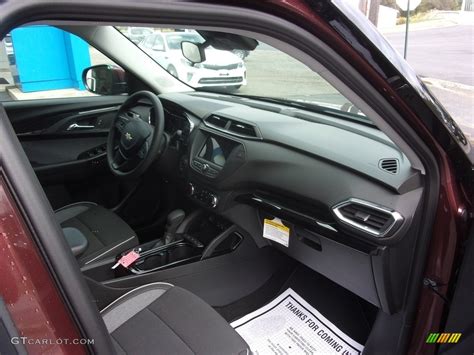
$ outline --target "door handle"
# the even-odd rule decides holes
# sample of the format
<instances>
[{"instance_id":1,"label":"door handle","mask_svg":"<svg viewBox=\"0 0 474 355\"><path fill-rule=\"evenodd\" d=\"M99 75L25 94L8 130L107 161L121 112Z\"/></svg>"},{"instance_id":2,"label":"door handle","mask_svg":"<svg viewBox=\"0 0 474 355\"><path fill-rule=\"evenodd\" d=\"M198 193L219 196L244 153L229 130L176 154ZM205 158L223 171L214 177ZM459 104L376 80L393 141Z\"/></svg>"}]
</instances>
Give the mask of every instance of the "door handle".
<instances>
[{"instance_id":1,"label":"door handle","mask_svg":"<svg viewBox=\"0 0 474 355\"><path fill-rule=\"evenodd\" d=\"M75 130L80 129L92 129L96 127L92 125L81 125L76 123L72 123L67 129L67 131Z\"/></svg>"}]
</instances>

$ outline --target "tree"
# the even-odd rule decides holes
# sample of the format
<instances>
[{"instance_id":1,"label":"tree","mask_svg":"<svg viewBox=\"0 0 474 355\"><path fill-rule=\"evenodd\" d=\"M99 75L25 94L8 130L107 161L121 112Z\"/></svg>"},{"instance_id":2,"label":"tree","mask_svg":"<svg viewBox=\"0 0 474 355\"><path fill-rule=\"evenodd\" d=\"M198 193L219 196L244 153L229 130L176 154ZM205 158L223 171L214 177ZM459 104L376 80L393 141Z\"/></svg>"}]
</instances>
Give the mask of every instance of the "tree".
<instances>
[{"instance_id":1,"label":"tree","mask_svg":"<svg viewBox=\"0 0 474 355\"><path fill-rule=\"evenodd\" d=\"M371 0L370 5L369 11L369 15L368 17L371 22L376 26L378 25L378 21L379 9L381 2L381 0Z\"/></svg>"},{"instance_id":2,"label":"tree","mask_svg":"<svg viewBox=\"0 0 474 355\"><path fill-rule=\"evenodd\" d=\"M391 8L399 10L398 9L398 7L396 3L396 0L381 0L380 5L386 6Z\"/></svg>"},{"instance_id":3,"label":"tree","mask_svg":"<svg viewBox=\"0 0 474 355\"><path fill-rule=\"evenodd\" d=\"M417 13L422 12L426 12L432 10L455 10L459 9L460 5L460 1L456 0L422 0L421 4L420 4L416 10Z\"/></svg>"}]
</instances>

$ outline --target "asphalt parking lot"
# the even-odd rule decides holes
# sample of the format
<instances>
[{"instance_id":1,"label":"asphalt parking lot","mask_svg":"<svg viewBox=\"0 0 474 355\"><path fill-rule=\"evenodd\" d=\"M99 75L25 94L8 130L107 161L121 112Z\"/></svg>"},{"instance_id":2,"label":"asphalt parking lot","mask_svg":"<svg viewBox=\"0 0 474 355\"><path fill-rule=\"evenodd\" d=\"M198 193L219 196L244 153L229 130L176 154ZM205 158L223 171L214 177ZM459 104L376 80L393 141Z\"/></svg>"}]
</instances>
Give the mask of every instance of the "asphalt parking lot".
<instances>
[{"instance_id":1,"label":"asphalt parking lot","mask_svg":"<svg viewBox=\"0 0 474 355\"><path fill-rule=\"evenodd\" d=\"M409 34L407 58L409 63L460 126L473 142L474 140L474 24L468 25L459 25L413 31ZM404 33L392 33L385 35L393 47L403 54L404 40Z\"/></svg>"},{"instance_id":2,"label":"asphalt parking lot","mask_svg":"<svg viewBox=\"0 0 474 355\"><path fill-rule=\"evenodd\" d=\"M245 63L247 70L247 78L248 84L240 89L237 93L242 94L281 97L292 99L312 99L317 98L322 101L328 100L335 103L343 103L345 101L337 91L318 75L301 63L280 51L271 48L267 46L263 46L253 52L245 59Z\"/></svg>"},{"instance_id":3,"label":"asphalt parking lot","mask_svg":"<svg viewBox=\"0 0 474 355\"><path fill-rule=\"evenodd\" d=\"M409 33L408 43L407 58L408 62L420 76L439 79L474 86L474 26L464 25L458 25L448 27L427 29L414 31ZM403 54L405 33L392 33L384 35L396 50Z\"/></svg>"}]
</instances>

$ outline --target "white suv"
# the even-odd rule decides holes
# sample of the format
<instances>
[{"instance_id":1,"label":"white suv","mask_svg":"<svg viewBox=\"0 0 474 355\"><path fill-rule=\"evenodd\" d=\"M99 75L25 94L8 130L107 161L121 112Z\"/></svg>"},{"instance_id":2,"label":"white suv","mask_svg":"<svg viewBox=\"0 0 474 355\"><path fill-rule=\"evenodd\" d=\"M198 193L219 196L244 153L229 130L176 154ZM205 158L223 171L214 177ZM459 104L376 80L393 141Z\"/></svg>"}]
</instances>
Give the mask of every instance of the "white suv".
<instances>
[{"instance_id":1,"label":"white suv","mask_svg":"<svg viewBox=\"0 0 474 355\"><path fill-rule=\"evenodd\" d=\"M223 87L235 90L246 84L246 70L244 61L230 51L218 50L208 46L205 50L206 60L201 63L193 64L183 57L181 50L181 42L186 41L197 43L203 43L204 39L196 32L156 32L144 38L139 44L140 49L141 48L172 75L194 88L199 87Z\"/></svg>"}]
</instances>

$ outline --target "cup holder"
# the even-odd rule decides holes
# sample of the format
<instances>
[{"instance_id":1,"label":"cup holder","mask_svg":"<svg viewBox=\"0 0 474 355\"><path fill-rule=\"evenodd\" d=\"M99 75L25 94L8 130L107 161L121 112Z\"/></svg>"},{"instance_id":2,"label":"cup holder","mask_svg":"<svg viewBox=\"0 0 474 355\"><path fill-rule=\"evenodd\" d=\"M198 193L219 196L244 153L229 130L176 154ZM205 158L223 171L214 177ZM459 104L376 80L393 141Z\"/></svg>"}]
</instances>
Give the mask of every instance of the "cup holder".
<instances>
[{"instance_id":1,"label":"cup holder","mask_svg":"<svg viewBox=\"0 0 474 355\"><path fill-rule=\"evenodd\" d=\"M177 241L142 253L139 258L129 269L132 273L139 274L146 273L181 264L183 264L200 259L202 254L202 248L198 248L185 241Z\"/></svg>"},{"instance_id":2,"label":"cup holder","mask_svg":"<svg viewBox=\"0 0 474 355\"><path fill-rule=\"evenodd\" d=\"M169 268L215 257L233 252L237 249L244 239L235 226L232 225L218 234L213 236L211 240L199 245L190 242L185 239L176 241L165 245L154 248L152 246L156 244L156 241L149 242L137 247L145 251L140 252L140 256L133 264L126 268L122 267L112 268L121 257L129 252L130 250L124 252L119 255L85 265L81 269L84 275L98 282L102 282L123 277L128 277L134 275L140 275ZM198 235L198 240L202 242L204 238Z\"/></svg>"}]
</instances>

